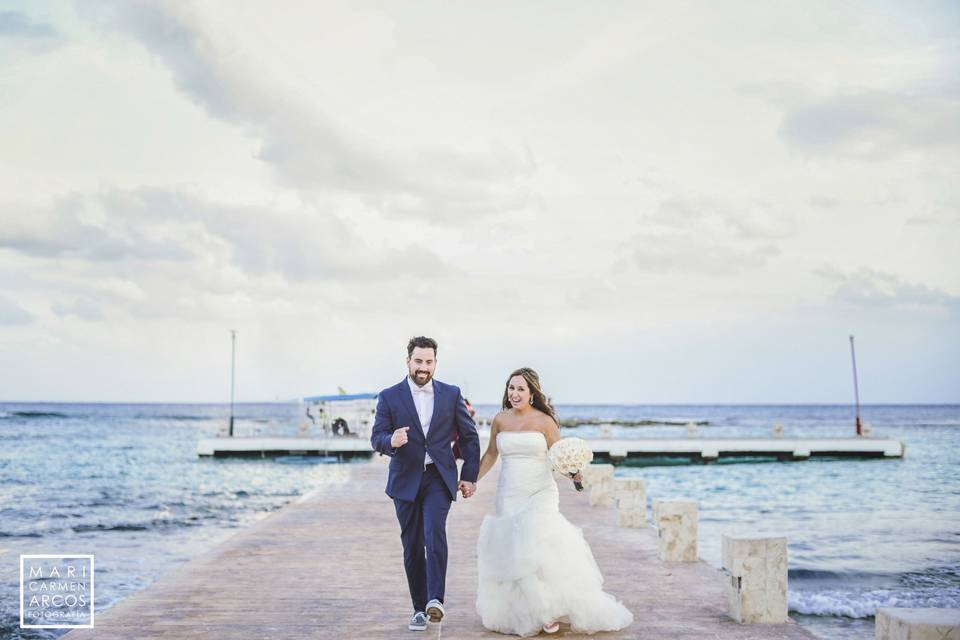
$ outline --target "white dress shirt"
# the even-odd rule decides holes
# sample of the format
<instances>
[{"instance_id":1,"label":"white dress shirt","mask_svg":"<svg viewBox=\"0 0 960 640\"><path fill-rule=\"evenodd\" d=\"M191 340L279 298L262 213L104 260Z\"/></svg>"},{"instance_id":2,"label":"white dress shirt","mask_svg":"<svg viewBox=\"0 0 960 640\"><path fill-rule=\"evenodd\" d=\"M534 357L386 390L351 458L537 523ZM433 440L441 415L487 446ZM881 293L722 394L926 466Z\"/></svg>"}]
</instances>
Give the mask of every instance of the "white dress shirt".
<instances>
[{"instance_id":1,"label":"white dress shirt","mask_svg":"<svg viewBox=\"0 0 960 640\"><path fill-rule=\"evenodd\" d=\"M433 412L434 406L434 389L432 379L420 388L408 375L407 381L411 391L417 412L425 437L428 433ZM425 452L425 465L433 462L429 454Z\"/></svg>"}]
</instances>

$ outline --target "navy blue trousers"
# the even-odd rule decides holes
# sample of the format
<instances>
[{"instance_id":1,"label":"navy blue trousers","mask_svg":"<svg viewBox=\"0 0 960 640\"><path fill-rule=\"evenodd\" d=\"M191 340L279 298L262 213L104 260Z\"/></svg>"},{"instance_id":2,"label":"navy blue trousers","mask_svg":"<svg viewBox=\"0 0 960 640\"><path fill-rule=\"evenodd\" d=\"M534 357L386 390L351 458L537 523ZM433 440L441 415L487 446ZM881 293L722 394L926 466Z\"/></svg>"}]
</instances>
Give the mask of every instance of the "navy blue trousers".
<instances>
[{"instance_id":1,"label":"navy blue trousers","mask_svg":"<svg viewBox=\"0 0 960 640\"><path fill-rule=\"evenodd\" d=\"M417 496L412 502L394 498L397 517L400 524L404 559L404 565L413 606L415 612L425 611L427 603L431 598L444 602L445 580L448 553L446 533L446 520L453 500L435 465L430 464L424 472Z\"/></svg>"}]
</instances>

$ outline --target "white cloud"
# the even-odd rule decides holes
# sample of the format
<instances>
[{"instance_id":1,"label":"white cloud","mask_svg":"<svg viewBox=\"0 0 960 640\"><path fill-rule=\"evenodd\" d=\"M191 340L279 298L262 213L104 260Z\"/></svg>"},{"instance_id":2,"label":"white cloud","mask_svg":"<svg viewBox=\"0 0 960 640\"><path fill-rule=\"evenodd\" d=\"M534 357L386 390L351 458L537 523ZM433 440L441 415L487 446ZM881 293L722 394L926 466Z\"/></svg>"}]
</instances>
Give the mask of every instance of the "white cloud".
<instances>
[{"instance_id":1,"label":"white cloud","mask_svg":"<svg viewBox=\"0 0 960 640\"><path fill-rule=\"evenodd\" d=\"M824 268L819 271L820 275L837 284L832 298L841 304L869 308L894 307L904 309L944 310L956 313L960 312L960 296L920 283L906 282L896 275L879 270L865 268L852 273L843 273L831 268Z\"/></svg>"},{"instance_id":2,"label":"white cloud","mask_svg":"<svg viewBox=\"0 0 960 640\"><path fill-rule=\"evenodd\" d=\"M166 189L144 188L131 191L110 191L88 196L70 196L51 207L27 210L12 204L4 207L9 223L0 229L0 246L32 257L70 257L88 261L177 262L201 263L222 260L253 276L276 274L292 280L327 277L388 280L400 274L415 276L437 269L452 269L427 250L414 257L410 250L396 247L378 248L365 242L332 213L308 206L293 210L210 201L198 195Z\"/></svg>"},{"instance_id":3,"label":"white cloud","mask_svg":"<svg viewBox=\"0 0 960 640\"><path fill-rule=\"evenodd\" d=\"M58 46L62 38L61 34L50 24L32 19L20 12L0 10L0 50L6 46L14 46L33 51L43 51Z\"/></svg>"},{"instance_id":4,"label":"white cloud","mask_svg":"<svg viewBox=\"0 0 960 640\"><path fill-rule=\"evenodd\" d=\"M358 197L381 212L445 223L469 216L486 215L524 208L530 201L521 181L530 170L523 153L500 149L484 153L465 153L454 146L398 151L378 143L325 113L322 107L278 82L271 82L257 60L243 50L237 38L205 22L203 12L192 6L173 2L120 2L89 7L90 15L108 27L136 38L169 68L179 89L214 117L235 125L260 142L257 158L273 168L283 183L305 191L342 192Z\"/></svg>"},{"instance_id":5,"label":"white cloud","mask_svg":"<svg viewBox=\"0 0 960 640\"><path fill-rule=\"evenodd\" d=\"M0 297L0 325L13 326L30 324L33 320L33 316L19 305L15 302L4 297Z\"/></svg>"},{"instance_id":6,"label":"white cloud","mask_svg":"<svg viewBox=\"0 0 960 640\"><path fill-rule=\"evenodd\" d=\"M58 316L74 316L87 321L95 321L102 320L104 316L100 308L96 303L89 299L83 298L78 298L69 303L56 302L51 306L51 310Z\"/></svg>"},{"instance_id":7,"label":"white cloud","mask_svg":"<svg viewBox=\"0 0 960 640\"><path fill-rule=\"evenodd\" d=\"M50 25L33 21L21 13L10 11L0 11L0 35L8 37L39 38L46 38L54 36L57 32Z\"/></svg>"},{"instance_id":8,"label":"white cloud","mask_svg":"<svg viewBox=\"0 0 960 640\"><path fill-rule=\"evenodd\" d=\"M786 115L780 130L783 138L807 152L839 152L876 159L888 158L892 154L908 152L926 152L929 147L938 147L955 154L960 143L960 92L953 94L925 96L906 93L878 92L861 92L837 95L824 99L793 106Z\"/></svg>"},{"instance_id":9,"label":"white cloud","mask_svg":"<svg viewBox=\"0 0 960 640\"><path fill-rule=\"evenodd\" d=\"M960 286L957 170L955 12L941 6L819 4L799 6L722 5L515 5L508 11L442 2L421 13L399 3L284 3L282 11L243 1L233 3L133 2L30 5L5 24L49 37L0 36L4 56L0 201L0 288L8 318L0 331L3 352L70 382L73 397L217 398L226 328L240 328L245 359L244 398L289 397L294 389L369 388L402 372L402 347L411 334L435 334L444 346L444 372L455 381L471 380L478 399L498 395L503 372L523 363L544 369L558 394L580 400L768 400L780 394L763 375L770 353L787 362L804 355L776 345L784 332L803 333L805 353L869 320L867 335L901 366L919 332L932 336L915 357L938 363L941 381L960 380L955 365L931 344L956 344L950 321ZM928 393L889 372L888 393L946 399L946 385ZM752 396L738 395L735 380L707 394L734 357ZM11 397L41 397L26 375L0 381ZM602 393L582 383L585 369L607 375ZM751 351L750 335L769 328L762 355ZM701 378L686 391L672 382L687 379L693 361ZM821 386L792 399L825 400L830 387Z\"/></svg>"}]
</instances>

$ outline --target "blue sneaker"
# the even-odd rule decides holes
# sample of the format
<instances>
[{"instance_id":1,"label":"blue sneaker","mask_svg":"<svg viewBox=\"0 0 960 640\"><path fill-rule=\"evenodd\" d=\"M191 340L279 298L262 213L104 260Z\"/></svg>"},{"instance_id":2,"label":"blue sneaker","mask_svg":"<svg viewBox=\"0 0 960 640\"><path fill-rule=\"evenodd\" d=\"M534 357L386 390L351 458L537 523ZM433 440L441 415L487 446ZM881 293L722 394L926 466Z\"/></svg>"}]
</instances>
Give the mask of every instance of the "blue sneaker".
<instances>
[{"instance_id":1,"label":"blue sneaker","mask_svg":"<svg viewBox=\"0 0 960 640\"><path fill-rule=\"evenodd\" d=\"M428 602L426 609L426 613L430 622L437 623L441 621L445 613L443 605L438 599L433 599Z\"/></svg>"},{"instance_id":2,"label":"blue sneaker","mask_svg":"<svg viewBox=\"0 0 960 640\"><path fill-rule=\"evenodd\" d=\"M412 618L408 626L410 630L418 631L422 631L426 630L427 626L427 615L423 612L416 612Z\"/></svg>"}]
</instances>

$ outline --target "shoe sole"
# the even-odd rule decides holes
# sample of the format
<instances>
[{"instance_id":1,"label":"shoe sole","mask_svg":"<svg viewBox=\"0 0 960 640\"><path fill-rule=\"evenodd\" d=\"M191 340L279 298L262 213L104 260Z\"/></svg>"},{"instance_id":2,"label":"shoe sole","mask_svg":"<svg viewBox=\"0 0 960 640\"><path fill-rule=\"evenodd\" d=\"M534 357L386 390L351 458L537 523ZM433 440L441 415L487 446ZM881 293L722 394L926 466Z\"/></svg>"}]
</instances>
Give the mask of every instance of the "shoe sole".
<instances>
[{"instance_id":1,"label":"shoe sole","mask_svg":"<svg viewBox=\"0 0 960 640\"><path fill-rule=\"evenodd\" d=\"M408 625L408 629L410 630L417 631L425 631L427 627L425 626L427 625L421 626Z\"/></svg>"},{"instance_id":2,"label":"shoe sole","mask_svg":"<svg viewBox=\"0 0 960 640\"><path fill-rule=\"evenodd\" d=\"M435 607L432 607L427 609L426 613L430 621L434 623L441 622L444 615L443 611Z\"/></svg>"}]
</instances>

